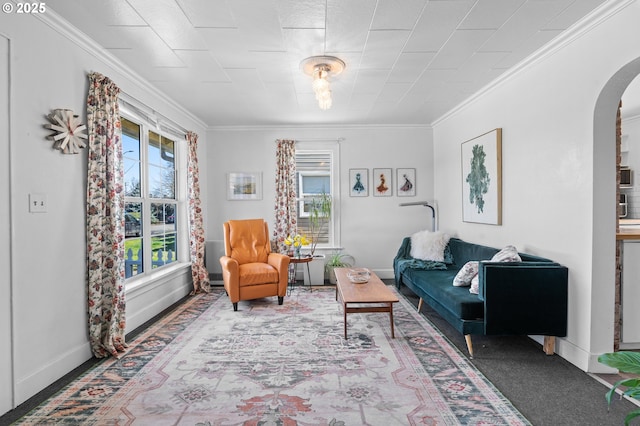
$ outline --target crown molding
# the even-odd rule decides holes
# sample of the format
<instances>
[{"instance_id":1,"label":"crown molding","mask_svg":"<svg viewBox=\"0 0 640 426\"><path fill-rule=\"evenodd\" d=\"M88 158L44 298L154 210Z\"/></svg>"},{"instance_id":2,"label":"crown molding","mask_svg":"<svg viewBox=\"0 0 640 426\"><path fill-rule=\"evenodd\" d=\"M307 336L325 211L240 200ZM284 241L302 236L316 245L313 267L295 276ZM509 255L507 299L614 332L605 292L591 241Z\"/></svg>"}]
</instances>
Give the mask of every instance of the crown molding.
<instances>
[{"instance_id":1,"label":"crown molding","mask_svg":"<svg viewBox=\"0 0 640 426\"><path fill-rule=\"evenodd\" d=\"M431 123L433 127L468 107L481 97L490 92L534 65L545 60L560 50L564 48L583 36L627 7L638 0L610 0L602 4L548 43L524 59L452 109Z\"/></svg>"},{"instance_id":2,"label":"crown molding","mask_svg":"<svg viewBox=\"0 0 640 426\"><path fill-rule=\"evenodd\" d=\"M636 121L640 120L640 114L636 114L631 116L626 117L622 117L622 122L625 123L633 123Z\"/></svg>"},{"instance_id":3,"label":"crown molding","mask_svg":"<svg viewBox=\"0 0 640 426\"><path fill-rule=\"evenodd\" d=\"M232 125L208 126L207 131L243 131L266 130L284 130L288 129L297 130L329 130L370 129L382 129L386 128L397 129L403 129L410 128L430 130L433 128L430 124L322 124L315 123L311 124L297 124L267 125Z\"/></svg>"},{"instance_id":4,"label":"crown molding","mask_svg":"<svg viewBox=\"0 0 640 426\"><path fill-rule=\"evenodd\" d=\"M72 25L58 14L54 11L48 8L46 14L36 14L32 15L75 44L83 50L109 67L113 68L140 88L150 93L160 101L168 103L202 127L206 129L208 126L205 122L153 85L121 60L80 30Z\"/></svg>"}]
</instances>

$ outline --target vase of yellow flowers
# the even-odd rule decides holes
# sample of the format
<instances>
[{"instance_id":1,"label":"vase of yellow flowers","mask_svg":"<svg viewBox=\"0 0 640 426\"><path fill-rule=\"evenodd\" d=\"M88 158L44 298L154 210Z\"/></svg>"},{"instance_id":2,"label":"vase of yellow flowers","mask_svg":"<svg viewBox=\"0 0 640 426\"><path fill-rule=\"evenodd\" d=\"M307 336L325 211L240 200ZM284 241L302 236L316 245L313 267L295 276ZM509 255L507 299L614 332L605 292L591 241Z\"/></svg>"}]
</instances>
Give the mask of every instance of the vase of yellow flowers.
<instances>
[{"instance_id":1,"label":"vase of yellow flowers","mask_svg":"<svg viewBox=\"0 0 640 426\"><path fill-rule=\"evenodd\" d=\"M301 257L301 250L302 246L307 245L311 242L304 236L299 234L294 235L296 236L289 236L285 239L284 244L292 248L294 255L294 257L299 258Z\"/></svg>"}]
</instances>

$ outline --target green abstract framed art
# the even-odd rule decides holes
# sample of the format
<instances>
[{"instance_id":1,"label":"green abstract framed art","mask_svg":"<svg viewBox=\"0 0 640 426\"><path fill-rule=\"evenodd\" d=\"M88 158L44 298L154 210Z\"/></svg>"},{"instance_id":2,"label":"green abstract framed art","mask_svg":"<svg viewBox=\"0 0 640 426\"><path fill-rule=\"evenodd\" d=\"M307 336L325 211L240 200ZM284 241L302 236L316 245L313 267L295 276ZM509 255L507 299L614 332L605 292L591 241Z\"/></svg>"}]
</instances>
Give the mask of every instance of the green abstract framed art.
<instances>
[{"instance_id":1,"label":"green abstract framed art","mask_svg":"<svg viewBox=\"0 0 640 426\"><path fill-rule=\"evenodd\" d=\"M497 128L467 141L461 144L462 194L462 203L463 221L477 223L497 225L502 225L502 128Z\"/></svg>"}]
</instances>

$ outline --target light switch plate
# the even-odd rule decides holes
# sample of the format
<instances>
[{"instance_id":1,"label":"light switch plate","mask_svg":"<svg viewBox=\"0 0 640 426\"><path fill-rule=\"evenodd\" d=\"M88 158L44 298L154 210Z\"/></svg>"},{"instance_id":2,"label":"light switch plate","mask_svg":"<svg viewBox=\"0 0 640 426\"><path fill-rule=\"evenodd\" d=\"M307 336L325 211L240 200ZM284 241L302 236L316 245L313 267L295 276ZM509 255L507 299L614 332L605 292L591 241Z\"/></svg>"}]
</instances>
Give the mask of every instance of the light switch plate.
<instances>
[{"instance_id":1,"label":"light switch plate","mask_svg":"<svg viewBox=\"0 0 640 426\"><path fill-rule=\"evenodd\" d=\"M34 213L47 213L47 199L46 194L38 193L29 194L29 212Z\"/></svg>"}]
</instances>

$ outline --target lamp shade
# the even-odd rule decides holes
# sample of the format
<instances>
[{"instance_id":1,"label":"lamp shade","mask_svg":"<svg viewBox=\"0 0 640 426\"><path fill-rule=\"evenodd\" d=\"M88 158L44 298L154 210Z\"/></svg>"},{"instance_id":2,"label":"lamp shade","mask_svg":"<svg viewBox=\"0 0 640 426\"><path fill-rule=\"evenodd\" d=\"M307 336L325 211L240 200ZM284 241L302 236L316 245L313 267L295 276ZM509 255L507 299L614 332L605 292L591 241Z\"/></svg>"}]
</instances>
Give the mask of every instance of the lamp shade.
<instances>
[{"instance_id":1,"label":"lamp shade","mask_svg":"<svg viewBox=\"0 0 640 426\"><path fill-rule=\"evenodd\" d=\"M328 79L330 75L338 75L345 69L345 63L341 60L335 57L327 56L315 56L307 58L301 62L301 69L307 74L313 76L312 88L319 106L323 111L332 107L332 99L329 80Z\"/></svg>"}]
</instances>

